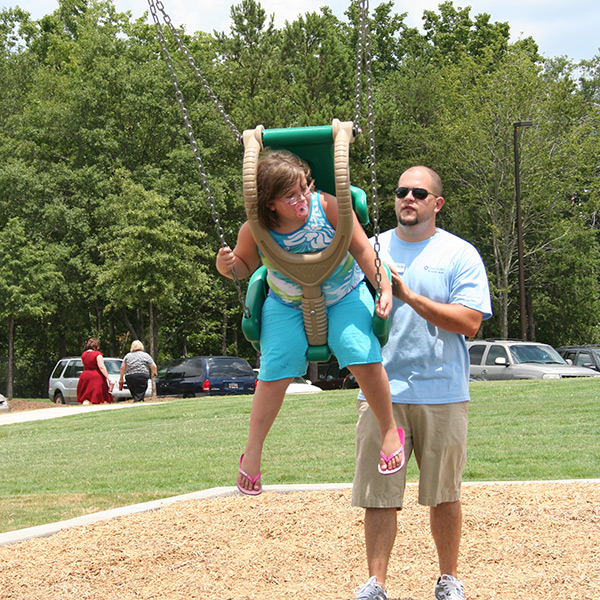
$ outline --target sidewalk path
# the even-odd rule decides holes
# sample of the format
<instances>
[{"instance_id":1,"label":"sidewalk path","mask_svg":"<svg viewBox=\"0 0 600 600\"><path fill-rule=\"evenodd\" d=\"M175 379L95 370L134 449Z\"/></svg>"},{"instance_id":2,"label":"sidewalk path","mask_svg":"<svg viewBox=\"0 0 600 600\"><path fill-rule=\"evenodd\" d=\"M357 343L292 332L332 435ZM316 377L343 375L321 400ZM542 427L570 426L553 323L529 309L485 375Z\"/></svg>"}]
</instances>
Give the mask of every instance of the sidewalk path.
<instances>
[{"instance_id":1,"label":"sidewalk path","mask_svg":"<svg viewBox=\"0 0 600 600\"><path fill-rule=\"evenodd\" d=\"M0 413L0 425L12 424L33 421L50 419L84 413L119 409L127 407L149 406L151 404L140 403L135 404L131 403L119 403L117 404L108 404L83 406L79 405L60 406L44 409L27 410L14 413L9 412L5 413ZM161 402L153 402L152 404L161 404Z\"/></svg>"}]
</instances>

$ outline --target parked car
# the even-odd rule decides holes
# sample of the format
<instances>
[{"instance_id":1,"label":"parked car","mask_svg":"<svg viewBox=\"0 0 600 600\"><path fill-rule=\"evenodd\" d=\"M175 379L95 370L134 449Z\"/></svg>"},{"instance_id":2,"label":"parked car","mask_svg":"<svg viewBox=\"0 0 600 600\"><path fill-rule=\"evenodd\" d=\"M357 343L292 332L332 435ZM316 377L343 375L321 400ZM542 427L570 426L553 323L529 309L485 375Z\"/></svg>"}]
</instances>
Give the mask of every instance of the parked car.
<instances>
[{"instance_id":1,"label":"parked car","mask_svg":"<svg viewBox=\"0 0 600 600\"><path fill-rule=\"evenodd\" d=\"M286 390L286 394L313 393L317 393L322 392L322 389L312 384L310 380L307 380L303 377L295 377Z\"/></svg>"},{"instance_id":2,"label":"parked car","mask_svg":"<svg viewBox=\"0 0 600 600\"><path fill-rule=\"evenodd\" d=\"M304 377L295 377L286 390L285 394L306 393L312 393L321 392L322 389L312 384L312 382ZM258 379L258 375L260 370L259 368L254 368L255 378Z\"/></svg>"},{"instance_id":3,"label":"parked car","mask_svg":"<svg viewBox=\"0 0 600 600\"><path fill-rule=\"evenodd\" d=\"M81 374L83 370L83 365L80 357L67 357L58 361L52 372L49 380L48 395L51 400L58 404L73 403L77 403L77 385ZM131 395L125 382L122 390L119 390L118 384L122 359L109 357L104 357L104 361L110 380L115 384L111 393L115 401L120 401L130 399ZM152 395L152 387L151 380L149 380L146 392L146 396Z\"/></svg>"},{"instance_id":4,"label":"parked car","mask_svg":"<svg viewBox=\"0 0 600 600\"><path fill-rule=\"evenodd\" d=\"M543 343L511 340L469 340L467 344L470 360L470 376L472 380L538 379L557 379L571 377L579 377L600 376L600 373L596 373L588 369L568 364L552 346Z\"/></svg>"},{"instance_id":5,"label":"parked car","mask_svg":"<svg viewBox=\"0 0 600 600\"><path fill-rule=\"evenodd\" d=\"M593 369L600 372L600 346L589 346L565 346L557 348L557 350L562 357L568 362L576 366Z\"/></svg>"},{"instance_id":6,"label":"parked car","mask_svg":"<svg viewBox=\"0 0 600 600\"><path fill-rule=\"evenodd\" d=\"M335 360L334 362L320 364L318 368L318 380L312 383L323 390L348 389L358 388L358 385L354 377L346 367L340 369L338 364Z\"/></svg>"},{"instance_id":7,"label":"parked car","mask_svg":"<svg viewBox=\"0 0 600 600\"><path fill-rule=\"evenodd\" d=\"M255 374L249 363L244 358L225 356L195 356L175 359L160 366L156 380L157 396L181 396L185 398L199 396L241 394L253 394L255 387Z\"/></svg>"}]
</instances>

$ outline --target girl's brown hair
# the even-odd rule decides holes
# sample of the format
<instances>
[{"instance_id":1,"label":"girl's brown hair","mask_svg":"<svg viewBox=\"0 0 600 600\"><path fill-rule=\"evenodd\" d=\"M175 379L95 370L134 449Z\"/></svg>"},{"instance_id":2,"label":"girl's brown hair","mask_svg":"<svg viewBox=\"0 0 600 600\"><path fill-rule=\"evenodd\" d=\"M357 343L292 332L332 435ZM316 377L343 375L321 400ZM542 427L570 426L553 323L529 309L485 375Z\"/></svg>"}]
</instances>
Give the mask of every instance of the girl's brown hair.
<instances>
[{"instance_id":1,"label":"girl's brown hair","mask_svg":"<svg viewBox=\"0 0 600 600\"><path fill-rule=\"evenodd\" d=\"M260 157L257 168L257 212L259 223L268 230L275 227L280 223L277 214L271 209L273 201L283 196L299 182L305 179L309 182L310 178L310 169L306 163L290 152L284 150L268 151Z\"/></svg>"},{"instance_id":2,"label":"girl's brown hair","mask_svg":"<svg viewBox=\"0 0 600 600\"><path fill-rule=\"evenodd\" d=\"M100 344L99 340L96 338L92 337L87 340L85 347L85 350L90 350L88 349L95 350L99 350Z\"/></svg>"}]
</instances>

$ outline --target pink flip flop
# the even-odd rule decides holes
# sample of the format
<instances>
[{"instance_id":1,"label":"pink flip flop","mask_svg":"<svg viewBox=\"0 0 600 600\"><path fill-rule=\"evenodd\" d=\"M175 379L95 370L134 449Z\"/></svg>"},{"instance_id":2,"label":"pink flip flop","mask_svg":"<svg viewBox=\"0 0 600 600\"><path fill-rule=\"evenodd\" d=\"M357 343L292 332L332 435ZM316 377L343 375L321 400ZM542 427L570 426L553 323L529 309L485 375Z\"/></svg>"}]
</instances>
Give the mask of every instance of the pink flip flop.
<instances>
[{"instance_id":1,"label":"pink flip flop","mask_svg":"<svg viewBox=\"0 0 600 600\"><path fill-rule=\"evenodd\" d=\"M241 487L237 481L236 484L239 491L243 494L247 495L254 496L258 495L262 493L262 485L259 485L259 489L251 489L249 490ZM239 473L245 477L254 485L261 476L260 472L253 478L249 476L246 472L241 469L241 465L244 455L243 453L240 458L240 464Z\"/></svg>"},{"instance_id":2,"label":"pink flip flop","mask_svg":"<svg viewBox=\"0 0 600 600\"><path fill-rule=\"evenodd\" d=\"M395 473L399 471L403 468L405 463L404 446L405 434L403 428L398 428L398 432L400 440L400 448L389 456L389 457L385 455L383 451L380 451L380 455L384 460L387 465L392 459L401 454L401 465L393 469L382 469L380 464L378 464L378 470L380 474L385 475L390 475Z\"/></svg>"}]
</instances>

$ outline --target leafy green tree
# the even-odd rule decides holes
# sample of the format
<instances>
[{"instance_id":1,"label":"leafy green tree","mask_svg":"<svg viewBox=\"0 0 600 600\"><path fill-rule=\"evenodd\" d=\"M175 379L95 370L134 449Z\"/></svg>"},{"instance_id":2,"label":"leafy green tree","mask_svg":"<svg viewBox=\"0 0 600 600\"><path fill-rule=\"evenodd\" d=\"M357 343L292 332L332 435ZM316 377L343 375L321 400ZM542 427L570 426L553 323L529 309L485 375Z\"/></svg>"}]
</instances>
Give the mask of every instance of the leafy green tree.
<instances>
[{"instance_id":1,"label":"leafy green tree","mask_svg":"<svg viewBox=\"0 0 600 600\"><path fill-rule=\"evenodd\" d=\"M439 69L426 59L407 57L397 71L385 75L376 88L375 101L378 181L381 183L379 192L382 199L382 228L394 227L397 223L394 208L394 197L393 192L402 171L415 164L435 164L432 158L433 150L439 142L433 126L437 124L440 105L443 101L442 91L446 84Z\"/></svg>"},{"instance_id":2,"label":"leafy green tree","mask_svg":"<svg viewBox=\"0 0 600 600\"><path fill-rule=\"evenodd\" d=\"M234 122L243 128L254 127L260 123L269 123L269 104L273 102L272 74L273 64L277 56L277 33L274 26L274 16L267 17L266 12L256 0L243 0L240 4L231 6L230 15L233 23L229 34L215 32L215 46L220 62L218 71L220 98L224 105L228 106Z\"/></svg>"},{"instance_id":3,"label":"leafy green tree","mask_svg":"<svg viewBox=\"0 0 600 600\"><path fill-rule=\"evenodd\" d=\"M509 304L514 297L517 243L513 180L514 168L512 149L512 122L535 112L533 106L540 103L539 69L527 56L514 52L506 56L497 70L489 71L467 56L458 64L449 64L444 67L444 81L449 82L441 92L444 99L438 110L438 120L434 128L440 143L435 150L435 160L446 184L446 194L452 198L452 192L458 197L445 206L442 224L473 242L487 259L486 264L489 272L498 330L502 337L508 337Z\"/></svg>"},{"instance_id":4,"label":"leafy green tree","mask_svg":"<svg viewBox=\"0 0 600 600\"><path fill-rule=\"evenodd\" d=\"M579 68L581 73L579 81L582 91L586 100L596 106L600 103L600 54L598 54L590 60L580 62Z\"/></svg>"},{"instance_id":5,"label":"leafy green tree","mask_svg":"<svg viewBox=\"0 0 600 600\"><path fill-rule=\"evenodd\" d=\"M101 246L104 262L98 269L98 285L106 290L107 310L136 309L144 310L148 317L149 347L151 355L156 357L157 324L160 320L160 314L173 309L180 303L183 295L192 294L203 297L208 283L206 268L208 257L201 250L198 244L204 236L201 232L190 230L177 221L169 208L168 200L131 182L119 173L119 193L109 198L106 207L106 219L116 216L109 231L109 240ZM133 330L132 335L141 339L145 337L145 332Z\"/></svg>"},{"instance_id":6,"label":"leafy green tree","mask_svg":"<svg viewBox=\"0 0 600 600\"><path fill-rule=\"evenodd\" d=\"M563 221L564 234L546 246L546 251L534 253L529 256L526 263L529 275L527 282L535 321L535 338L529 334L529 339L539 339L553 345L598 343L600 339L599 325L597 316L600 312L600 248L597 237L597 232L585 226L576 215L571 221L567 220Z\"/></svg>"},{"instance_id":7,"label":"leafy green tree","mask_svg":"<svg viewBox=\"0 0 600 600\"><path fill-rule=\"evenodd\" d=\"M540 136L534 136L533 141L536 146L542 145L545 162L535 162L536 152L523 165L530 179L526 192L533 199L527 214L529 232L525 239L527 254L527 282L531 295L528 310L530 334L555 343L588 343L598 339L597 325L589 315L597 314L600 277L598 257L599 245L597 216L600 205L600 182L598 170L600 147L597 125L600 116L599 107L588 98L585 86L577 85L575 65L563 59L554 59L546 62L543 78L546 95L545 110L539 121ZM543 248L542 252L530 251L536 247ZM569 313L569 319L560 318Z\"/></svg>"},{"instance_id":8,"label":"leafy green tree","mask_svg":"<svg viewBox=\"0 0 600 600\"><path fill-rule=\"evenodd\" d=\"M564 218L566 192L573 188L570 182L585 177L585 167L574 152L585 108L567 72L559 78L547 76L540 65L533 61L528 50L517 45L510 47L494 71L465 58L461 64L445 66L443 79L454 83L443 90L445 101L440 110L435 131L439 140L443 140L436 150L436 160L448 185L447 194L458 198L448 204L441 222L474 242L484 256L490 274L496 319L483 327L496 327L501 336L506 337L518 329L517 242L514 182L513 123L522 119L532 119L535 127L519 131L522 220L525 251L527 302L529 308L529 337L535 340L536 330L543 331L545 341L556 341L560 333L552 325L536 327L547 322L543 310L537 308L538 293L542 298L553 275L544 259L553 256L555 260L562 260L558 250L575 231L570 220ZM592 306L595 295L593 286L585 294ZM584 280L591 284L594 277Z\"/></svg>"},{"instance_id":9,"label":"leafy green tree","mask_svg":"<svg viewBox=\"0 0 600 600\"><path fill-rule=\"evenodd\" d=\"M424 10L423 26L430 51L429 56L440 63L460 62L464 56L468 56L479 61L485 57L491 57L494 61L502 57L508 48L510 30L508 22L498 22L492 23L490 15L486 13L481 13L473 20L470 15L471 6L456 9L452 1L445 1L438 6L439 14L433 11Z\"/></svg>"},{"instance_id":10,"label":"leafy green tree","mask_svg":"<svg viewBox=\"0 0 600 600\"><path fill-rule=\"evenodd\" d=\"M234 287L214 272L214 254L223 240L213 219L216 210L227 242L232 244L245 217L241 193L241 149L207 93L172 40L167 41L210 185L210 197L199 177L153 26L117 12L110 0L59 0L58 9L36 22L18 8L0 11L0 217L2 234L27 232L22 247L49 252L49 270L61 273L42 313L13 320L19 333L13 345L21 358L29 356L27 348L38 347L48 360L79 351L83 332L97 334L112 352L124 352L127 335L147 339L159 360L188 353L235 353L251 358L254 354L239 334L240 304ZM599 340L598 314L599 102L600 77L597 57L578 66L563 58L542 61L532 38L510 43L508 25L445 2L435 11L424 11L424 34L405 25L405 14L395 15L392 2L383 2L370 15L377 163L382 229L395 225L392 191L401 170L416 163L432 165L444 177L446 202L439 224L475 243L489 269L496 317L484 325L486 335L515 335L518 309L512 122L530 118L536 125L519 133L529 335L557 343ZM238 129L320 124L353 118L355 102L357 1L350 3L347 23L338 20L327 6L276 29L258 1L245 0L231 8L233 25L228 35L178 30L201 71ZM368 137L363 133L351 147L352 182L369 189ZM21 263L35 275L35 262Z\"/></svg>"},{"instance_id":11,"label":"leafy green tree","mask_svg":"<svg viewBox=\"0 0 600 600\"><path fill-rule=\"evenodd\" d=\"M287 23L282 32L281 52L280 89L277 100L288 114L285 125L292 126L321 125L331 123L332 119L351 120L354 108L354 93L356 60L342 34L343 30L339 21L328 10L321 14L309 13L299 17L293 23Z\"/></svg>"},{"instance_id":12,"label":"leafy green tree","mask_svg":"<svg viewBox=\"0 0 600 600\"><path fill-rule=\"evenodd\" d=\"M31 239L22 221L16 217L11 217L0 231L0 287L0 317L7 326L8 350L8 374L7 397L9 401L13 399L13 374L16 327L21 323L46 317L51 314L54 308L55 293L62 280L62 276L58 271L52 261L52 248Z\"/></svg>"},{"instance_id":13,"label":"leafy green tree","mask_svg":"<svg viewBox=\"0 0 600 600\"><path fill-rule=\"evenodd\" d=\"M407 26L404 21L408 13L397 14L393 13L394 2L383 2L375 7L369 16L369 41L373 73L376 80L401 68L404 61L407 57L415 57L422 56L427 50L427 40L417 29ZM359 0L352 0L346 14L349 19L345 36L349 40L355 53L357 48L361 8Z\"/></svg>"}]
</instances>

